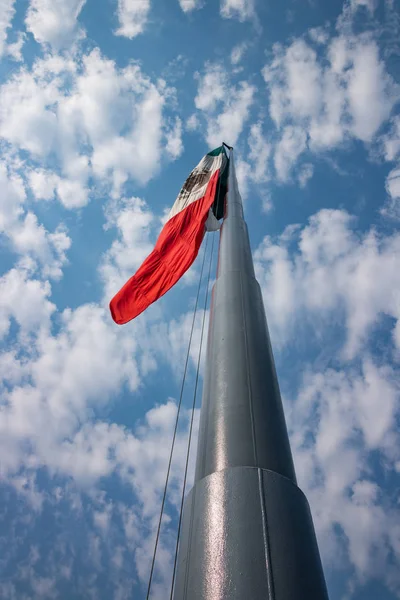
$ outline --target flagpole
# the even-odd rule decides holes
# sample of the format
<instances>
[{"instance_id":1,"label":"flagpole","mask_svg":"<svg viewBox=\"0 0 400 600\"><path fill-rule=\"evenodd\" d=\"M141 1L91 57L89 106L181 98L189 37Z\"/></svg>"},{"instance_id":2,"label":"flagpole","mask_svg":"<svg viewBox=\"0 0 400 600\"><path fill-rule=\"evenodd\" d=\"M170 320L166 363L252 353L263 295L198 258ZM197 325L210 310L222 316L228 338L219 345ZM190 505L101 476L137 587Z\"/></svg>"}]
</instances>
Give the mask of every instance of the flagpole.
<instances>
[{"instance_id":1,"label":"flagpole","mask_svg":"<svg viewBox=\"0 0 400 600\"><path fill-rule=\"evenodd\" d=\"M306 498L297 485L260 287L255 276L248 234L235 172L233 153L231 151L228 191L220 242L217 279L213 290L195 479L195 483L185 502L174 595L175 600L328 600L327 592L310 510Z\"/></svg>"}]
</instances>

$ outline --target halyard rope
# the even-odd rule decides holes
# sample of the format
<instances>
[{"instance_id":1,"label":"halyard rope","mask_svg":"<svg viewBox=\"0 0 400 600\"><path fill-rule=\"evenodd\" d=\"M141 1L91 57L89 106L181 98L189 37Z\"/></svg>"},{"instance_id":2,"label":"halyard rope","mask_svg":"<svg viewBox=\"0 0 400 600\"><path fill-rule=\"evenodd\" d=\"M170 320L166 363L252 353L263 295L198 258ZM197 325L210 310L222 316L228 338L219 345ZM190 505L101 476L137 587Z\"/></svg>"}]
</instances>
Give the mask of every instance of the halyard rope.
<instances>
[{"instance_id":1,"label":"halyard rope","mask_svg":"<svg viewBox=\"0 0 400 600\"><path fill-rule=\"evenodd\" d=\"M180 393L176 418L168 464L156 536L147 591L146 600L149 600L153 578L156 557L165 505L173 455L182 403L184 387L186 379L188 365L193 335L204 268L209 236L207 236L204 252L196 298L184 370ZM182 519L183 507L187 480L187 476L191 444L195 408L197 396L197 394L202 348L204 335L205 321L209 292L210 279L216 232L214 232L212 241L206 290L202 324L200 345L197 364L196 379L191 412L191 417L186 458L184 477L179 516L179 520L175 551L173 572L170 595L170 600L172 599L176 570L178 550ZM221 198L219 197L221 184L221 172L217 186L217 215ZM197 175L196 180L198 179L199 175Z\"/></svg>"},{"instance_id":2,"label":"halyard rope","mask_svg":"<svg viewBox=\"0 0 400 600\"><path fill-rule=\"evenodd\" d=\"M197 363L196 378L191 411L191 417L189 433L185 467L180 509L179 516L179 520L176 543L175 551L173 572L170 595L170 600L172 600L175 578L179 543L181 528L184 500L186 488L188 467L189 461L191 444L193 427L194 415L196 404L198 386L201 358L205 325L206 315L209 293L210 278L214 246L216 231L213 235L210 257L208 276L205 297L202 322L200 344Z\"/></svg>"},{"instance_id":3,"label":"halyard rope","mask_svg":"<svg viewBox=\"0 0 400 600\"><path fill-rule=\"evenodd\" d=\"M208 242L208 236L207 236L204 252L196 299L187 352L182 382L181 386L177 412L174 429L166 476L158 524L154 549L153 553L148 585L146 599L149 600L154 571L155 562L159 540L162 520L163 515L170 473L178 426L179 419L182 403L184 387L186 378L189 359L194 328L202 280Z\"/></svg>"}]
</instances>

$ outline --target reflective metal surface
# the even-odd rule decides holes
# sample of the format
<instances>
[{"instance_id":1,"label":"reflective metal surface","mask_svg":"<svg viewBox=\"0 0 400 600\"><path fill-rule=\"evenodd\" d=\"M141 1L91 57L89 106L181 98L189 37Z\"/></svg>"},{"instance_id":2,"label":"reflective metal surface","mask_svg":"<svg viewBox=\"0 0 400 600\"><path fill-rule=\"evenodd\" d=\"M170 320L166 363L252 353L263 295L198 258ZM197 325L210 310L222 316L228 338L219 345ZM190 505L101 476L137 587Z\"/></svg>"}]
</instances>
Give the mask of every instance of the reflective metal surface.
<instances>
[{"instance_id":1,"label":"reflective metal surface","mask_svg":"<svg viewBox=\"0 0 400 600\"><path fill-rule=\"evenodd\" d=\"M221 235L217 280L214 286L208 339L207 358L201 415L196 474L196 481L211 473L232 466L256 466L276 471L295 481L295 475L265 315L260 287L255 278L247 227L243 217L242 203L237 184L232 155L231 157L227 205Z\"/></svg>"},{"instance_id":2,"label":"reflective metal surface","mask_svg":"<svg viewBox=\"0 0 400 600\"><path fill-rule=\"evenodd\" d=\"M297 485L260 288L255 276L248 234L231 154L228 197L221 235L217 280L214 287L210 319L206 367L200 425L195 484L185 503L174 600L327 600L327 593L311 516L307 501Z\"/></svg>"},{"instance_id":3,"label":"reflective metal surface","mask_svg":"<svg viewBox=\"0 0 400 600\"><path fill-rule=\"evenodd\" d=\"M267 470L245 467L228 468L208 476L196 484L188 497L185 509L180 550L180 569L175 588L175 599L208 600L327 600L327 594L310 512L305 496L295 484L286 478Z\"/></svg>"}]
</instances>

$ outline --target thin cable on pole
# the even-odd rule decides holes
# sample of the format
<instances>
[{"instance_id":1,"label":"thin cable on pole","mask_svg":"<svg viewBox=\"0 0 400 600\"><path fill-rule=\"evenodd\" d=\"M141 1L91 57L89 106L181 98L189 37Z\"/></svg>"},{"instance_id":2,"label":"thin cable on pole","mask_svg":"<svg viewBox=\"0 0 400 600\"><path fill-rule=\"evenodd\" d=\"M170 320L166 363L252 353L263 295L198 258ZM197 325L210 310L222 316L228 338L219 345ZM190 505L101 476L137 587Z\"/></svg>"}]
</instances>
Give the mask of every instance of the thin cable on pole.
<instances>
[{"instance_id":1,"label":"thin cable on pole","mask_svg":"<svg viewBox=\"0 0 400 600\"><path fill-rule=\"evenodd\" d=\"M149 600L154 570L156 555L159 541L162 519L163 515L171 467L173 453L175 444L178 425L181 408L189 358L197 310L205 262L208 243L208 236L207 236L201 269L195 304L194 312L186 357L185 364L178 405L178 407L173 436L169 458L165 483L156 537L152 560L146 599Z\"/></svg>"},{"instance_id":2,"label":"thin cable on pole","mask_svg":"<svg viewBox=\"0 0 400 600\"><path fill-rule=\"evenodd\" d=\"M191 411L191 417L185 466L183 486L182 492L178 527L175 551L173 571L170 595L170 600L172 600L173 594L176 571L178 551L183 511L184 500L186 488L188 467L189 461L192 437L194 414L196 404L199 376L204 333L206 312L207 308L211 270L216 232L214 231L210 256L208 276L206 289L202 323L200 343L197 366L195 386Z\"/></svg>"}]
</instances>

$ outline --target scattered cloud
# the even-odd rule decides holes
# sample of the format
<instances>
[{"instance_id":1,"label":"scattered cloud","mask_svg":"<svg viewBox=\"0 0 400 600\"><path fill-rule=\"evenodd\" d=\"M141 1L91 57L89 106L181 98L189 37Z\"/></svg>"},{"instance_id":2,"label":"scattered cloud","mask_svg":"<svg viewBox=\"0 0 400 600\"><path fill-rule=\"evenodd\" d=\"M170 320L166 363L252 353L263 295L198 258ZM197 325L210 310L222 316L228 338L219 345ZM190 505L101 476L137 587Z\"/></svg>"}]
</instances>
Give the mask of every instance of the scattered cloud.
<instances>
[{"instance_id":1,"label":"scattered cloud","mask_svg":"<svg viewBox=\"0 0 400 600\"><path fill-rule=\"evenodd\" d=\"M312 41L317 44L325 45L327 42L329 38L329 34L326 28L325 28L321 26L317 26L319 27L315 27L308 30L308 34Z\"/></svg>"},{"instance_id":2,"label":"scattered cloud","mask_svg":"<svg viewBox=\"0 0 400 600\"><path fill-rule=\"evenodd\" d=\"M49 283L34 279L29 278L29 271L22 266L12 269L0 278L1 296L1 311L0 332L2 337L8 334L13 319L19 326L22 334L37 333L44 330L48 332L50 325L50 318L55 309L55 305L49 301L51 290ZM5 371L1 374L6 379L10 376L10 372ZM12 459L12 447L7 455L10 453ZM18 364L14 362L14 368ZM24 373L23 367L20 372Z\"/></svg>"},{"instance_id":3,"label":"scattered cloud","mask_svg":"<svg viewBox=\"0 0 400 600\"><path fill-rule=\"evenodd\" d=\"M241 61L245 53L248 48L248 44L246 42L242 42L234 47L231 52L230 58L232 65L238 65Z\"/></svg>"},{"instance_id":4,"label":"scattered cloud","mask_svg":"<svg viewBox=\"0 0 400 600\"><path fill-rule=\"evenodd\" d=\"M20 62L23 60L22 49L26 40L26 36L25 32L19 32L17 35L17 39L14 43L9 43L6 48L6 55L16 62Z\"/></svg>"},{"instance_id":5,"label":"scattered cloud","mask_svg":"<svg viewBox=\"0 0 400 600\"><path fill-rule=\"evenodd\" d=\"M104 310L93 305L80 306L76 311L65 310L61 316L62 328L58 334L51 335L50 318L55 308L46 298L51 294L49 285L24 278L20 272L13 270L3 277L2 303L8 302L8 309L21 328L21 332L35 332L36 340L29 349L22 346L20 350L28 353L24 360L18 354L13 358L14 378L20 377L10 392L5 393L6 409L2 412L0 427L2 434L2 470L13 472L19 469L25 458L24 448L28 442L32 448L31 465L45 464L51 471L59 471L75 478L83 483L109 473L110 465L107 455L106 439L113 440L124 434L108 424L86 424L80 429L79 421L88 415L89 406L93 401L98 406L105 402L125 379L133 390L138 384L138 373L132 353L135 347L134 339L120 339L106 317ZM85 461L75 461L80 450L85 453ZM2 372L2 378L7 380L7 372Z\"/></svg>"},{"instance_id":6,"label":"scattered cloud","mask_svg":"<svg viewBox=\"0 0 400 600\"><path fill-rule=\"evenodd\" d=\"M305 188L308 182L312 177L314 173L314 165L311 163L306 163L301 166L301 167L298 174L298 180L301 188Z\"/></svg>"},{"instance_id":7,"label":"scattered cloud","mask_svg":"<svg viewBox=\"0 0 400 600\"><path fill-rule=\"evenodd\" d=\"M145 25L147 24L148 16L150 9L150 0L118 0L117 15L119 23L119 27L116 31L116 35L123 36L132 39L144 31Z\"/></svg>"},{"instance_id":8,"label":"scattered cloud","mask_svg":"<svg viewBox=\"0 0 400 600\"><path fill-rule=\"evenodd\" d=\"M89 55L83 55L81 62L50 55L36 61L31 71L21 70L11 77L0 89L0 135L15 148L27 151L33 160L41 165L29 168L29 180L36 198L51 198L54 192L66 208L80 208L89 202L88 180L92 175L99 181L113 186L114 194L118 194L121 185L130 177L144 185L160 169L162 147L166 148L170 159L176 158L182 150L180 121L176 119L172 131L162 113L170 100L172 91L162 82L153 83L135 63L119 70L113 61L105 59L96 48ZM54 165L60 165L55 171Z\"/></svg>"},{"instance_id":9,"label":"scattered cloud","mask_svg":"<svg viewBox=\"0 0 400 600\"><path fill-rule=\"evenodd\" d=\"M262 203L261 208L261 209L264 214L266 214L270 213L273 209L273 204L271 194L267 192L265 192L261 194Z\"/></svg>"},{"instance_id":10,"label":"scattered cloud","mask_svg":"<svg viewBox=\"0 0 400 600\"><path fill-rule=\"evenodd\" d=\"M112 205L108 211L107 227L117 227L117 236L110 248L105 254L99 270L104 283L105 297L110 300L120 288L133 274L153 248L150 238L151 228L155 221L155 217L149 209L145 202L139 198L129 198Z\"/></svg>"},{"instance_id":11,"label":"scattered cloud","mask_svg":"<svg viewBox=\"0 0 400 600\"><path fill-rule=\"evenodd\" d=\"M161 75L163 80L168 81L170 85L182 79L185 75L187 71L189 63L190 62L188 57L182 54L178 54L176 57L169 61L162 71Z\"/></svg>"},{"instance_id":12,"label":"scattered cloud","mask_svg":"<svg viewBox=\"0 0 400 600\"><path fill-rule=\"evenodd\" d=\"M275 161L278 177L286 181L291 168L302 152L288 150L289 139L296 133L298 139L308 137L307 146L314 152L332 149L350 139L356 139L368 144L374 140L381 127L390 116L393 108L400 98L399 88L387 71L380 57L377 43L371 37L363 35L355 36L341 34L325 43L325 53L319 54L303 39L296 39L287 47L277 44L273 48L274 59L263 69L263 75L268 87L270 99L269 111L278 131L284 131L277 145ZM282 150L286 150L287 160L282 160ZM301 151L306 148L306 144L301 142ZM324 43L319 35L320 43Z\"/></svg>"},{"instance_id":13,"label":"scattered cloud","mask_svg":"<svg viewBox=\"0 0 400 600\"><path fill-rule=\"evenodd\" d=\"M282 136L276 146L274 158L274 163L277 179L283 182L288 180L292 167L296 162L298 158L306 148L306 132L300 127L289 125L284 128Z\"/></svg>"},{"instance_id":14,"label":"scattered cloud","mask_svg":"<svg viewBox=\"0 0 400 600\"><path fill-rule=\"evenodd\" d=\"M7 44L7 40L8 30L11 26L12 19L15 13L15 0L3 0L0 7L0 58L8 52Z\"/></svg>"},{"instance_id":15,"label":"scattered cloud","mask_svg":"<svg viewBox=\"0 0 400 600\"><path fill-rule=\"evenodd\" d=\"M255 183L265 183L269 178L269 160L271 152L271 145L268 141L262 130L262 122L251 125L248 142L250 150L249 155L249 159L253 166L252 171L252 178Z\"/></svg>"},{"instance_id":16,"label":"scattered cloud","mask_svg":"<svg viewBox=\"0 0 400 600\"><path fill-rule=\"evenodd\" d=\"M41 583L51 580L55 593L78 567L84 576L77 581L76 594L86 595L90 589L90 597L99 597L99 586L111 588L113 597L124 598L131 594L133 583L146 583L148 577L167 459L165 449L170 446L171 430L176 414L176 406L172 399L147 411L144 418L129 431L120 426L99 422L84 425L79 432L58 449L54 458L49 457L49 468L57 468L58 474L44 490L32 471L24 475L8 475L9 490L14 488L26 501L23 512L26 520L13 516L10 522L9 544L13 545L15 534L13 528L18 527L19 540L27 543L32 529L36 527L46 510L58 511L58 525L46 534L52 542L53 552L45 552L43 558L38 551L32 552L22 564L26 570L19 569L9 581L17 584L24 580L27 586L35 587L40 581L39 592L32 592L30 598L45 598ZM178 433L170 480L170 493L166 507L155 571L155 585L164 593L170 582L174 541L172 515L176 518L185 455L189 416L188 411L183 410L181 428ZM122 480L125 488L131 490L129 504L111 499L105 489L106 477L111 473ZM104 569L104 560L108 565L109 574L106 582L99 581L99 575ZM69 520L79 528L80 543L76 545L74 538L74 525L65 526ZM11 588L0 585L2 597L13 598ZM3 553L3 561L8 564L11 558L8 551ZM101 476L102 484L97 487L92 486ZM83 465L78 458L82 451L85 455ZM197 434L198 415L196 410L195 429ZM30 516L29 526L26 521L27 512ZM68 476L62 476L59 466ZM34 506L38 515L31 514ZM121 588L121 595L114 595Z\"/></svg>"},{"instance_id":17,"label":"scattered cloud","mask_svg":"<svg viewBox=\"0 0 400 600\"><path fill-rule=\"evenodd\" d=\"M223 102L225 99L228 92L228 74L223 68L223 66L217 63L206 63L205 67L205 71L203 75L195 74L199 82L197 94L195 98L195 105L197 109L204 111L214 110L219 102Z\"/></svg>"},{"instance_id":18,"label":"scattered cloud","mask_svg":"<svg viewBox=\"0 0 400 600\"><path fill-rule=\"evenodd\" d=\"M323 209L311 217L308 225L300 231L296 231L297 247L294 254L289 254L287 237L274 241L267 236L255 254L258 274L276 343L282 345L302 318L316 319L314 324L332 319L334 314L339 314L345 329L346 338L343 350L343 357L354 358L383 315L388 315L397 323L400 318L399 306L400 282L395 258L400 248L400 237L396 234L387 237L378 235L373 229L360 236L354 232L354 219L345 211ZM393 344L398 347L398 325L392 329Z\"/></svg>"},{"instance_id":19,"label":"scattered cloud","mask_svg":"<svg viewBox=\"0 0 400 600\"><path fill-rule=\"evenodd\" d=\"M26 192L22 179L18 174L9 173L5 163L0 163L0 234L8 239L11 250L25 258L30 260L30 270L34 272L35 268L39 263L43 276L59 280L62 275L62 267L66 262L66 251L70 248L71 241L67 234L65 227L61 223L53 233L49 233L43 226L39 224L36 216L33 212L25 210Z\"/></svg>"},{"instance_id":20,"label":"scattered cloud","mask_svg":"<svg viewBox=\"0 0 400 600\"><path fill-rule=\"evenodd\" d=\"M385 216L396 219L400 218L400 168L394 168L389 174L386 179L386 189L389 199L383 207L381 211Z\"/></svg>"},{"instance_id":21,"label":"scattered cloud","mask_svg":"<svg viewBox=\"0 0 400 600\"><path fill-rule=\"evenodd\" d=\"M249 117L249 113L256 91L256 87L246 81L241 81L235 87L230 83L228 73L220 63L206 63L203 75L196 74L199 82L197 95L195 99L195 106L204 115L206 122L206 141L210 147L219 145L223 141L234 147Z\"/></svg>"},{"instance_id":22,"label":"scattered cloud","mask_svg":"<svg viewBox=\"0 0 400 600\"><path fill-rule=\"evenodd\" d=\"M220 11L222 17L227 19L231 18L235 18L242 22L255 19L255 9L254 0L221 0Z\"/></svg>"},{"instance_id":23,"label":"scattered cloud","mask_svg":"<svg viewBox=\"0 0 400 600\"><path fill-rule=\"evenodd\" d=\"M364 7L373 15L377 7L378 1L376 0L351 0L351 7L355 10L360 7Z\"/></svg>"},{"instance_id":24,"label":"scattered cloud","mask_svg":"<svg viewBox=\"0 0 400 600\"><path fill-rule=\"evenodd\" d=\"M230 145L234 146L238 139L249 116L249 110L252 103L255 90L254 86L246 82L241 82L236 90L225 100L223 110L218 116L211 117L207 125L207 141L210 146L217 146L223 141L227 140Z\"/></svg>"},{"instance_id":25,"label":"scattered cloud","mask_svg":"<svg viewBox=\"0 0 400 600\"><path fill-rule=\"evenodd\" d=\"M9 175L7 167L4 163L0 163L0 230L5 234L18 220L23 212L22 206L25 200L26 196L25 190L22 179L18 175L14 174Z\"/></svg>"},{"instance_id":26,"label":"scattered cloud","mask_svg":"<svg viewBox=\"0 0 400 600\"><path fill-rule=\"evenodd\" d=\"M383 498L380 486L370 479L373 452L384 462L386 473L393 472L398 458L398 437L396 423L398 417L399 395L395 372L390 367L377 365L368 356L362 360L361 367L346 372L330 369L320 372L309 371L305 376L296 402L291 405L289 421L293 451L299 482L309 498L320 544L327 564L339 567L350 563L354 570L353 583L364 583L371 578L382 578L394 593L398 592L399 582L397 567L399 557L396 498L389 493Z\"/></svg>"},{"instance_id":27,"label":"scattered cloud","mask_svg":"<svg viewBox=\"0 0 400 600\"><path fill-rule=\"evenodd\" d=\"M183 151L182 134L182 122L180 118L176 116L174 127L170 131L166 133L167 142L166 146L166 150L173 160L177 159L181 155Z\"/></svg>"},{"instance_id":28,"label":"scattered cloud","mask_svg":"<svg viewBox=\"0 0 400 600\"><path fill-rule=\"evenodd\" d=\"M383 149L383 155L386 161L393 161L397 158L400 153L400 115L397 115L392 119L389 131L386 134L382 135L380 141L382 145Z\"/></svg>"},{"instance_id":29,"label":"scattered cloud","mask_svg":"<svg viewBox=\"0 0 400 600\"><path fill-rule=\"evenodd\" d=\"M203 7L203 0L179 0L179 3L183 12L187 13L197 9L199 9Z\"/></svg>"},{"instance_id":30,"label":"scattered cloud","mask_svg":"<svg viewBox=\"0 0 400 600\"><path fill-rule=\"evenodd\" d=\"M68 46L76 39L85 35L83 30L78 23L78 18L81 11L87 0L30 0L30 2L25 21L27 30L32 33L37 42L41 44L48 44L57 50Z\"/></svg>"},{"instance_id":31,"label":"scattered cloud","mask_svg":"<svg viewBox=\"0 0 400 600\"><path fill-rule=\"evenodd\" d=\"M199 120L196 114L193 114L187 119L186 124L186 129L189 131L196 131L199 127Z\"/></svg>"},{"instance_id":32,"label":"scattered cloud","mask_svg":"<svg viewBox=\"0 0 400 600\"><path fill-rule=\"evenodd\" d=\"M240 158L237 159L235 166L237 179L240 192L243 200L244 200L248 197L249 189L249 185L251 177L252 172L251 171L251 165L246 161Z\"/></svg>"},{"instance_id":33,"label":"scattered cloud","mask_svg":"<svg viewBox=\"0 0 400 600\"><path fill-rule=\"evenodd\" d=\"M256 193L263 199L263 206L265 203L266 212L271 208L270 195L262 186L266 184L270 179L270 161L272 146L267 139L263 130L262 122L260 121L251 125L248 140L249 151L247 155L241 154L237 162L236 168L239 187L243 199L247 198L249 192L250 184L255 185Z\"/></svg>"},{"instance_id":34,"label":"scattered cloud","mask_svg":"<svg viewBox=\"0 0 400 600\"><path fill-rule=\"evenodd\" d=\"M351 54L352 68L347 80L348 97L351 117L353 121L351 129L354 136L366 142L371 141L383 122L389 117L394 104L399 98L399 90L391 78L386 72L385 65L379 58L379 50L375 43L360 44Z\"/></svg>"}]
</instances>

